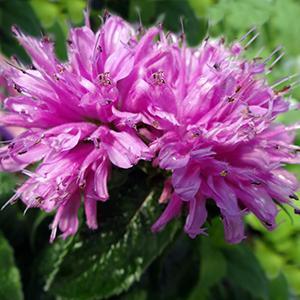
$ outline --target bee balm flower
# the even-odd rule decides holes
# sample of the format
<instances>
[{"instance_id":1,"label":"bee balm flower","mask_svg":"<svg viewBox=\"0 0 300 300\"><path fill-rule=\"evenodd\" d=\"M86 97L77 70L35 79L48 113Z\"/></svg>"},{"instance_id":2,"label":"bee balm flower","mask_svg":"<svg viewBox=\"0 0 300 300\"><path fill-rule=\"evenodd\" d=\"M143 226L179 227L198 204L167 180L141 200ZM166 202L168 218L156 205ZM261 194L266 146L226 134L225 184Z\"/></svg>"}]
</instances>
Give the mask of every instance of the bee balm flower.
<instances>
[{"instance_id":1,"label":"bee balm flower","mask_svg":"<svg viewBox=\"0 0 300 300\"><path fill-rule=\"evenodd\" d=\"M249 61L242 58L242 47L236 43L228 49L221 40L212 41L206 40L196 49L188 49L184 43L180 47L178 40L163 38L159 42L152 45L153 52L161 56L161 60L152 62L152 67L159 76L154 93L149 86L144 94L148 95L148 111L152 105L159 113L154 113L161 136L152 142L152 149L158 153L156 162L161 168L171 171L173 193L163 214L152 227L153 231L160 231L165 224L180 213L183 207L187 207L188 213L184 229L192 238L204 232L203 226L207 218L206 204L214 203L219 209L224 225L226 240L231 243L238 243L245 237L243 217L248 212L254 213L269 230L276 227L275 218L278 211L278 204L288 204L293 206L292 199L296 197L294 193L299 186L295 177L282 168L284 164L299 163L299 147L293 145L294 131L299 125L287 127L274 123L275 117L288 110L290 104L269 86L264 75L267 69L265 62L257 60Z\"/></svg>"},{"instance_id":2,"label":"bee balm flower","mask_svg":"<svg viewBox=\"0 0 300 300\"><path fill-rule=\"evenodd\" d=\"M38 207L46 211L57 210L52 227L51 241L55 238L57 227L61 230L64 238L75 233L78 227L77 213L82 194L88 226L93 229L97 228L96 204L98 200L103 201L108 200L107 182L112 164L121 168L130 168L141 159L150 159L152 154L148 147L138 136L132 119L138 119L134 113L129 116L123 111L119 111L121 95L118 85L129 76L133 68L136 42L134 29L119 17L110 17L95 34L87 25L81 28L72 29L69 34L68 45L68 62L62 63L55 57L53 44L47 36L39 40L25 35L15 26L13 32L32 59L33 68L25 68L16 64L5 65L4 75L19 94L4 100L4 106L7 114L0 119L4 124L24 127L26 131L18 136L8 145L0 150L0 170L13 172L22 170L30 178L17 190L9 204L20 198L28 207ZM42 161L34 171L27 168L32 164Z\"/></svg>"},{"instance_id":3,"label":"bee balm flower","mask_svg":"<svg viewBox=\"0 0 300 300\"><path fill-rule=\"evenodd\" d=\"M298 146L293 145L293 132L299 125L287 127L274 122L276 116L288 110L290 105L281 96L288 88L275 92L265 79L266 63L259 60L248 61L242 57L243 48L238 44L226 48L222 40L206 40L196 49L188 48L183 40L172 34L164 34L161 27L150 28L141 36L135 33L134 29L119 17L110 17L95 34L88 25L70 31L68 42L68 62L62 63L55 57L52 42L46 37L39 41L25 35L15 27L13 31L32 59L34 68L26 69L18 65L6 66L4 73L7 79L17 92L17 96L7 98L4 103L7 114L1 118L3 124L21 126L27 129L0 151L1 171L21 171L30 177L17 191L9 204L20 198L29 207L38 207L46 211L57 211L52 226L51 241L55 236L58 227L65 237L74 234L78 227L77 213L82 195L89 228L97 228L96 202L108 200L107 182L112 165L121 168L130 168L140 160L153 160L152 165L168 171L171 175L166 180L160 202L168 202L165 210L152 228L154 232L160 230L184 209L189 210L184 229L192 238L204 232L203 226L207 218L207 203L213 203L218 207L223 221L226 240L234 244L245 238L243 216L252 211L269 230L276 227L275 219L279 204L293 205L291 198L295 198L298 183L295 177L283 169L284 164L299 163ZM33 172L29 165L40 161L38 166Z\"/></svg>"}]
</instances>

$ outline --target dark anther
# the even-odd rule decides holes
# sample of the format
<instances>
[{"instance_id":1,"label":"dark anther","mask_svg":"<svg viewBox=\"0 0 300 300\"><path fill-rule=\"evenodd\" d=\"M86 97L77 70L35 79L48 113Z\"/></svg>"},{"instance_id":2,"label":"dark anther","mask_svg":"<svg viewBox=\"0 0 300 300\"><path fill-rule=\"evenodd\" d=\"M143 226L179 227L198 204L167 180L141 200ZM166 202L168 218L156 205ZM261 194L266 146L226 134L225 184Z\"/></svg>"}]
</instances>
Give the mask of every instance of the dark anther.
<instances>
[{"instance_id":1,"label":"dark anther","mask_svg":"<svg viewBox=\"0 0 300 300\"><path fill-rule=\"evenodd\" d=\"M231 103L235 101L236 100L232 97L228 97L227 100L230 104Z\"/></svg>"},{"instance_id":2,"label":"dark anther","mask_svg":"<svg viewBox=\"0 0 300 300\"><path fill-rule=\"evenodd\" d=\"M224 170L220 172L220 174L222 177L226 177L228 175L228 171L226 170Z\"/></svg>"},{"instance_id":3,"label":"dark anther","mask_svg":"<svg viewBox=\"0 0 300 300\"><path fill-rule=\"evenodd\" d=\"M275 91L275 93L276 95L287 92L288 91L292 88L291 87L290 85L286 85L288 86L284 86L282 89Z\"/></svg>"},{"instance_id":4,"label":"dark anther","mask_svg":"<svg viewBox=\"0 0 300 300\"><path fill-rule=\"evenodd\" d=\"M110 14L106 8L104 11L103 18L104 24L106 22L108 18L110 18L111 15Z\"/></svg>"},{"instance_id":5,"label":"dark anther","mask_svg":"<svg viewBox=\"0 0 300 300\"><path fill-rule=\"evenodd\" d=\"M80 189L84 189L86 187L86 183L87 182L84 181L80 182L79 187Z\"/></svg>"},{"instance_id":6,"label":"dark anther","mask_svg":"<svg viewBox=\"0 0 300 300\"><path fill-rule=\"evenodd\" d=\"M260 61L264 58L260 57L254 57L253 60L255 62Z\"/></svg>"},{"instance_id":7,"label":"dark anther","mask_svg":"<svg viewBox=\"0 0 300 300\"><path fill-rule=\"evenodd\" d=\"M236 91L235 89L235 93L237 93L241 90L241 86L237 86Z\"/></svg>"},{"instance_id":8,"label":"dark anther","mask_svg":"<svg viewBox=\"0 0 300 300\"><path fill-rule=\"evenodd\" d=\"M266 221L263 223L268 227L272 227L272 224Z\"/></svg>"},{"instance_id":9,"label":"dark anther","mask_svg":"<svg viewBox=\"0 0 300 300\"><path fill-rule=\"evenodd\" d=\"M215 63L213 66L215 70L220 71L220 64L219 63Z\"/></svg>"},{"instance_id":10,"label":"dark anther","mask_svg":"<svg viewBox=\"0 0 300 300\"><path fill-rule=\"evenodd\" d=\"M21 150L23 151L19 151L18 154L21 155L27 153L27 150Z\"/></svg>"},{"instance_id":11,"label":"dark anther","mask_svg":"<svg viewBox=\"0 0 300 300\"><path fill-rule=\"evenodd\" d=\"M261 182L257 181L252 181L251 184L256 185L261 185Z\"/></svg>"},{"instance_id":12,"label":"dark anther","mask_svg":"<svg viewBox=\"0 0 300 300\"><path fill-rule=\"evenodd\" d=\"M60 80L57 74L53 74L54 79L58 81Z\"/></svg>"},{"instance_id":13,"label":"dark anther","mask_svg":"<svg viewBox=\"0 0 300 300\"><path fill-rule=\"evenodd\" d=\"M44 200L45 199L41 196L37 196L35 199L40 205Z\"/></svg>"},{"instance_id":14,"label":"dark anther","mask_svg":"<svg viewBox=\"0 0 300 300\"><path fill-rule=\"evenodd\" d=\"M110 73L109 72L106 72L99 74L98 78L101 85L106 86L111 85L112 83L110 76Z\"/></svg>"},{"instance_id":15,"label":"dark anther","mask_svg":"<svg viewBox=\"0 0 300 300\"><path fill-rule=\"evenodd\" d=\"M43 35L42 42L45 43L51 43L52 42L49 36L45 35L44 37Z\"/></svg>"},{"instance_id":16,"label":"dark anther","mask_svg":"<svg viewBox=\"0 0 300 300\"><path fill-rule=\"evenodd\" d=\"M288 196L290 197L289 198L296 200L299 200L299 198L296 194L292 194Z\"/></svg>"},{"instance_id":17,"label":"dark anther","mask_svg":"<svg viewBox=\"0 0 300 300\"><path fill-rule=\"evenodd\" d=\"M65 67L63 65L59 65L58 63L57 68L58 72L61 74L65 71Z\"/></svg>"},{"instance_id":18,"label":"dark anther","mask_svg":"<svg viewBox=\"0 0 300 300\"><path fill-rule=\"evenodd\" d=\"M152 75L153 80L154 78L154 83L160 85L161 85L166 83L164 77L164 72L162 71L157 71L159 72L154 72Z\"/></svg>"},{"instance_id":19,"label":"dark anther","mask_svg":"<svg viewBox=\"0 0 300 300\"><path fill-rule=\"evenodd\" d=\"M22 92L22 91L21 87L16 84L13 85L13 86L16 91L20 93Z\"/></svg>"}]
</instances>

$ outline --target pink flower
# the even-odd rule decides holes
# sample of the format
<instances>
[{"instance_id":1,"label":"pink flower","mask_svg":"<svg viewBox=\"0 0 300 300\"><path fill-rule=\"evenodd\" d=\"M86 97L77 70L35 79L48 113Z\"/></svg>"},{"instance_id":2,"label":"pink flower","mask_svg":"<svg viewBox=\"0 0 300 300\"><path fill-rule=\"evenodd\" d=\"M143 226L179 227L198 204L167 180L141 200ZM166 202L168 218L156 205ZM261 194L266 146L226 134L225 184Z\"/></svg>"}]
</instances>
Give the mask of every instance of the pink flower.
<instances>
[{"instance_id":1,"label":"pink flower","mask_svg":"<svg viewBox=\"0 0 300 300\"><path fill-rule=\"evenodd\" d=\"M300 126L288 127L274 123L277 115L288 110L289 104L267 84L264 74L266 67L262 61L247 61L241 57L241 47L237 43L230 49L226 48L222 41L205 41L196 49L189 49L183 44L181 48L178 41L161 38L159 43L152 44L153 56L158 55L165 58L150 60L157 75L153 76L155 88L150 87L152 83L144 84L143 91L148 100L146 108L154 119L161 135L152 141L152 149L158 153L156 162L161 168L172 171L171 179L174 192L165 211L153 226L153 231L159 231L173 218L177 216L184 206L189 210L184 229L192 238L204 232L203 226L207 218L206 203L214 202L219 209L224 225L226 241L236 244L245 238L243 217L246 213L253 212L269 230L276 227L275 218L278 211L277 204L288 204L293 206L292 200L299 185L295 177L283 169L283 164L300 163L299 148L293 144L293 131ZM140 96L140 101L145 101L145 96ZM147 81L145 74L142 80Z\"/></svg>"},{"instance_id":2,"label":"pink flower","mask_svg":"<svg viewBox=\"0 0 300 300\"><path fill-rule=\"evenodd\" d=\"M4 74L9 85L14 87L18 94L3 101L7 114L1 117L2 124L24 127L26 131L22 133L8 145L0 149L0 171L21 171L30 178L19 188L9 203L21 198L28 208L38 207L46 211L57 211L52 226L51 242L59 228L64 238L75 233L78 227L77 212L83 196L87 225L93 229L97 228L97 201L105 201L109 198L107 184L112 166L129 169L141 160L152 160L152 165L168 171L171 176L166 179L160 202L168 202L167 207L152 229L157 232L186 208L188 212L184 229L191 238L206 232L204 227L207 217L207 203L212 203L218 207L224 224L225 238L233 244L245 238L243 216L250 212L254 213L268 229L276 228L275 218L278 211L278 204L292 204L299 184L294 176L283 169L284 164L299 163L299 147L293 144L294 132L300 125L286 127L274 122L275 117L289 109L289 104L281 96L288 88L276 92L268 85L264 76L267 61L243 59L243 47L237 43L227 48L221 40L205 40L198 48L192 49L186 46L185 41L173 34L164 34L162 27L152 27L140 37L131 26L118 17L110 17L96 33L91 30L87 21L84 27L70 30L68 42L68 60L65 64L56 59L52 42L45 36L41 41L25 35L14 27L13 32L31 57L34 69L25 69L20 66L4 66ZM29 165L41 161L34 172L28 170Z\"/></svg>"},{"instance_id":3,"label":"pink flower","mask_svg":"<svg viewBox=\"0 0 300 300\"><path fill-rule=\"evenodd\" d=\"M2 124L22 126L27 130L17 137L7 146L0 149L0 171L21 171L30 177L17 191L9 203L19 198L26 204L27 208L38 207L46 211L57 211L52 227L51 242L55 237L58 226L64 238L75 233L78 227L77 212L83 195L87 225L93 229L97 228L97 201L105 201L109 198L107 184L112 165L122 168L130 168L142 159L149 160L153 153L138 135L134 125L140 120L140 115L120 110L120 102L123 97L119 85L132 73L137 42L133 28L119 17L110 17L95 34L88 25L81 28L72 29L69 34L68 45L68 62L62 63L56 58L52 41L47 36L40 40L24 35L18 28L14 27L13 31L20 43L31 57L34 69L25 69L19 65L11 66L3 64L5 77L18 93L4 100L4 107L8 114L1 117ZM38 161L42 161L34 172L28 171L27 167Z\"/></svg>"}]
</instances>

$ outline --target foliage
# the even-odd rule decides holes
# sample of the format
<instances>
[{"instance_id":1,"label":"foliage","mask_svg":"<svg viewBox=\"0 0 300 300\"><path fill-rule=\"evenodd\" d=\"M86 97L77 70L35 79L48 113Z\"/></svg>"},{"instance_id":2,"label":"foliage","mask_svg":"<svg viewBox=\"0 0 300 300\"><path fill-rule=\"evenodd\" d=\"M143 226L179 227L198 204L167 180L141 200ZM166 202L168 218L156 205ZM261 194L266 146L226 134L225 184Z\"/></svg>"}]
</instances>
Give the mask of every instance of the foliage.
<instances>
[{"instance_id":1,"label":"foliage","mask_svg":"<svg viewBox=\"0 0 300 300\"><path fill-rule=\"evenodd\" d=\"M0 254L1 252L0 259L0 295L1 299L6 300L14 299L19 300L23 299L22 289L21 285L20 276L19 272L15 265L13 255L13 251L4 236L0 233Z\"/></svg>"},{"instance_id":2,"label":"foliage","mask_svg":"<svg viewBox=\"0 0 300 300\"><path fill-rule=\"evenodd\" d=\"M248 239L239 246L230 246L224 243L221 221L212 217L207 225L210 236L192 240L180 233L178 224L181 220L171 223L163 232L153 235L149 228L164 207L156 203L162 184L162 174L148 174L146 166L139 166L132 172L113 173L113 181L110 187L111 200L98 206L102 227L93 233L85 228L83 217L80 232L74 237L66 241L58 240L51 245L48 241L51 216L32 210L23 215L24 207L20 204L9 207L0 213L0 226L2 232L0 236L0 299L27 299L75 299L147 300L158 299L192 300L213 299L266 299L273 300L296 299L300 296L300 219L287 208L290 218L283 210L277 218L281 225L273 232L266 231L252 215L248 217ZM251 46L250 52L253 57L259 48L266 47L261 54L266 56L279 44L283 45L287 55L270 75L270 81L300 71L300 3L296 0L154 0L109 0L103 1L91 1L91 23L95 27L100 23L98 16L106 8L120 14L131 22L139 22L138 10L145 26L162 22L167 29L179 32L183 29L179 18L183 17L184 31L190 44L195 45L208 34L214 36L223 35L230 41L240 37L255 25L261 33L261 37ZM68 23L79 24L83 22L82 10L86 4L84 0L64 0L58 1L36 0L0 0L0 39L1 51L7 56L16 54L23 61L28 62L27 56L12 37L10 30L11 24L17 24L25 31L37 37L43 31L48 32L56 42L56 50L60 58L66 58L65 41ZM8 200L20 178L0 173L0 205ZM299 112L291 112L282 117L281 121L288 123L299 119ZM300 89L295 89L291 96L296 100L300 95ZM300 169L297 165L293 170L300 176Z\"/></svg>"}]
</instances>

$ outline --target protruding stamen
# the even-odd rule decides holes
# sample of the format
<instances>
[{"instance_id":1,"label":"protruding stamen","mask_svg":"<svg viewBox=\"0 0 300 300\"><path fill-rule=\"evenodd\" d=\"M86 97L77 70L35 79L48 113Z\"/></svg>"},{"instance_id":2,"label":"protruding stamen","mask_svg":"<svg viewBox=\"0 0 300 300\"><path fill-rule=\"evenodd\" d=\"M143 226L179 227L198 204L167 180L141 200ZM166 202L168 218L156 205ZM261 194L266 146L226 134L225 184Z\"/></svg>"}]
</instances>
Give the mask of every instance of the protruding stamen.
<instances>
[{"instance_id":1,"label":"protruding stamen","mask_svg":"<svg viewBox=\"0 0 300 300\"><path fill-rule=\"evenodd\" d=\"M241 42L245 40L252 32L256 31L256 27L255 26L251 28L246 34L242 36L239 42Z\"/></svg>"},{"instance_id":2,"label":"protruding stamen","mask_svg":"<svg viewBox=\"0 0 300 300\"><path fill-rule=\"evenodd\" d=\"M285 86L282 88L276 91L275 92L276 95L282 94L287 92L291 90L291 85L286 85L288 86Z\"/></svg>"},{"instance_id":3,"label":"protruding stamen","mask_svg":"<svg viewBox=\"0 0 300 300\"><path fill-rule=\"evenodd\" d=\"M274 66L285 54L285 52L284 52L280 53L280 54L273 62L269 67L270 72L271 70ZM268 71L267 74L269 73Z\"/></svg>"},{"instance_id":4,"label":"protruding stamen","mask_svg":"<svg viewBox=\"0 0 300 300\"><path fill-rule=\"evenodd\" d=\"M295 81L290 84L290 87L293 88L298 85L300 84L300 79L299 79Z\"/></svg>"},{"instance_id":5,"label":"protruding stamen","mask_svg":"<svg viewBox=\"0 0 300 300\"><path fill-rule=\"evenodd\" d=\"M15 194L1 207L1 211L5 209L8 205L11 205L16 202L16 201L19 197L19 194L15 193L17 194Z\"/></svg>"},{"instance_id":6,"label":"protruding stamen","mask_svg":"<svg viewBox=\"0 0 300 300\"><path fill-rule=\"evenodd\" d=\"M282 50L283 47L282 46L278 46L264 61L265 64L269 62L275 54L281 50Z\"/></svg>"},{"instance_id":7,"label":"protruding stamen","mask_svg":"<svg viewBox=\"0 0 300 300\"><path fill-rule=\"evenodd\" d=\"M260 34L258 31L246 44L244 47L246 49L253 43Z\"/></svg>"},{"instance_id":8,"label":"protruding stamen","mask_svg":"<svg viewBox=\"0 0 300 300\"><path fill-rule=\"evenodd\" d=\"M91 28L90 21L90 14L91 0L88 0L87 3L87 5L85 9L84 10L84 15L85 25L90 28Z\"/></svg>"},{"instance_id":9,"label":"protruding stamen","mask_svg":"<svg viewBox=\"0 0 300 300\"><path fill-rule=\"evenodd\" d=\"M105 9L103 15L103 21L104 23L109 19L111 15L107 9Z\"/></svg>"},{"instance_id":10,"label":"protruding stamen","mask_svg":"<svg viewBox=\"0 0 300 300\"><path fill-rule=\"evenodd\" d=\"M185 33L184 26L183 17L180 17L181 30L180 39L183 41L185 41Z\"/></svg>"},{"instance_id":11,"label":"protruding stamen","mask_svg":"<svg viewBox=\"0 0 300 300\"><path fill-rule=\"evenodd\" d=\"M255 57L260 57L265 48L266 47L261 47L256 54Z\"/></svg>"},{"instance_id":12,"label":"protruding stamen","mask_svg":"<svg viewBox=\"0 0 300 300\"><path fill-rule=\"evenodd\" d=\"M18 26L14 24L15 25L12 25L11 29L12 33L16 36L21 36L22 34L22 33Z\"/></svg>"},{"instance_id":13,"label":"protruding stamen","mask_svg":"<svg viewBox=\"0 0 300 300\"><path fill-rule=\"evenodd\" d=\"M274 82L274 84L270 87L273 89L279 85L292 79L300 75L298 74L300 73L298 73L288 76L282 78Z\"/></svg>"}]
</instances>

